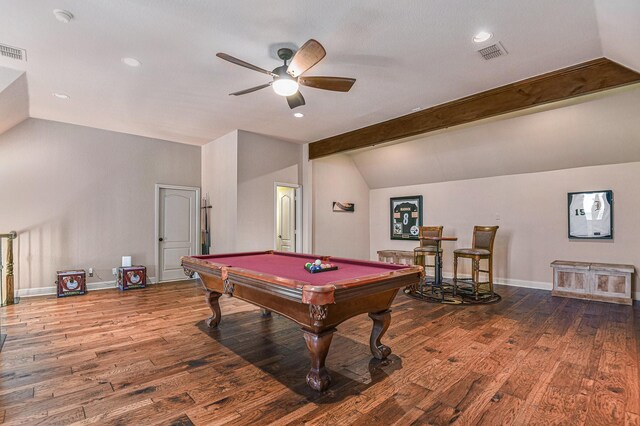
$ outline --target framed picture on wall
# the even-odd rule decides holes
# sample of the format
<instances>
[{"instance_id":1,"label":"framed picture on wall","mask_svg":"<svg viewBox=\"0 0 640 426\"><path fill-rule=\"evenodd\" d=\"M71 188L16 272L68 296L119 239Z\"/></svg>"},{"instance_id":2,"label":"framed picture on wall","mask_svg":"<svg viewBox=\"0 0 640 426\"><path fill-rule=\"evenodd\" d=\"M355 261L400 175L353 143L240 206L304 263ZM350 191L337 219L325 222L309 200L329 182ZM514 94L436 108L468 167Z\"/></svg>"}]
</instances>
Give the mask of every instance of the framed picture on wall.
<instances>
[{"instance_id":1,"label":"framed picture on wall","mask_svg":"<svg viewBox=\"0 0 640 426\"><path fill-rule=\"evenodd\" d=\"M393 240L419 240L419 226L422 226L423 220L423 199L421 195L416 196L396 197L390 199L390 238Z\"/></svg>"},{"instance_id":2,"label":"framed picture on wall","mask_svg":"<svg viewBox=\"0 0 640 426\"><path fill-rule=\"evenodd\" d=\"M334 201L333 204L333 212L348 212L352 213L355 211L355 207L354 203L346 202L338 202Z\"/></svg>"},{"instance_id":3,"label":"framed picture on wall","mask_svg":"<svg viewBox=\"0 0 640 426\"><path fill-rule=\"evenodd\" d=\"M571 239L613 239L613 194L611 190L603 190L601 191L574 192L568 193L568 237Z\"/></svg>"}]
</instances>

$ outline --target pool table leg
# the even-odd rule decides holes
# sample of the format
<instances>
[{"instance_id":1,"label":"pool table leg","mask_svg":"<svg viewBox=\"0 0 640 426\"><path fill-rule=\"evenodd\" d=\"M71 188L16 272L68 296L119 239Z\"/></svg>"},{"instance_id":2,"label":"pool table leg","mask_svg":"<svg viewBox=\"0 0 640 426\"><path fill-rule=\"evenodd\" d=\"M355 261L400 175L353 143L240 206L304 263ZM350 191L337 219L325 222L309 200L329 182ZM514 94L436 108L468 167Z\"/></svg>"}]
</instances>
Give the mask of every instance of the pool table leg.
<instances>
[{"instance_id":1,"label":"pool table leg","mask_svg":"<svg viewBox=\"0 0 640 426\"><path fill-rule=\"evenodd\" d=\"M367 314L373 321L373 326L370 338L370 348L374 357L378 359L384 359L391 353L391 349L380 342L381 338L389 327L391 319L391 310L385 310L385 311Z\"/></svg>"},{"instance_id":2,"label":"pool table leg","mask_svg":"<svg viewBox=\"0 0 640 426\"><path fill-rule=\"evenodd\" d=\"M220 322L221 318L221 312L219 304L219 298L221 297L221 293L216 292L207 290L205 295L205 299L207 303L212 311L213 315L206 320L207 327L213 328L217 327Z\"/></svg>"},{"instance_id":3,"label":"pool table leg","mask_svg":"<svg viewBox=\"0 0 640 426\"><path fill-rule=\"evenodd\" d=\"M311 359L311 368L306 377L307 384L313 389L317 391L323 391L327 389L331 381L331 378L325 366L325 362L335 329L331 329L318 334L313 333L303 329L305 341L310 353Z\"/></svg>"}]
</instances>

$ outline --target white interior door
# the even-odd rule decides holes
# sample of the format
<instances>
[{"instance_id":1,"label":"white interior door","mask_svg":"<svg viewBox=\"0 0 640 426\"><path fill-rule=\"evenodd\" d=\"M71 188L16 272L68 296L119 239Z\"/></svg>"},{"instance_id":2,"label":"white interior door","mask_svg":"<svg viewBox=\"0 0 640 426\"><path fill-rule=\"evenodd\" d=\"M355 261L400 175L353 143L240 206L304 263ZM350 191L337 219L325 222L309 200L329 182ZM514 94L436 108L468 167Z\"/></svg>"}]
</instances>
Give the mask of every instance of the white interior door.
<instances>
[{"instance_id":1,"label":"white interior door","mask_svg":"<svg viewBox=\"0 0 640 426\"><path fill-rule=\"evenodd\" d=\"M197 216L197 205L198 195L196 189L179 189L159 188L159 225L158 234L159 256L159 281L174 280L185 278L180 260L182 256L197 255L197 237L198 229Z\"/></svg>"},{"instance_id":2,"label":"white interior door","mask_svg":"<svg viewBox=\"0 0 640 426\"><path fill-rule=\"evenodd\" d=\"M289 252L296 252L296 221L296 215L295 188L284 186L277 186L276 191L276 249L280 251Z\"/></svg>"}]
</instances>

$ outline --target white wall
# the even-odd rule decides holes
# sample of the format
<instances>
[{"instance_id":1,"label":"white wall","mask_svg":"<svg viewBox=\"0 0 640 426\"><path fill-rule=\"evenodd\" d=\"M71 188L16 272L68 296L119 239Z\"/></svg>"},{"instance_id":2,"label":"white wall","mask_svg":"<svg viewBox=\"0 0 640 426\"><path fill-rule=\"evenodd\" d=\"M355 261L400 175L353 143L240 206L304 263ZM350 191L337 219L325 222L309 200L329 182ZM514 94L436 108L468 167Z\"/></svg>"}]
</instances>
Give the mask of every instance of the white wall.
<instances>
[{"instance_id":1,"label":"white wall","mask_svg":"<svg viewBox=\"0 0 640 426\"><path fill-rule=\"evenodd\" d=\"M121 255L132 255L134 263L146 265L150 276L155 276L154 196L156 183L195 186L200 186L200 147L31 118L26 120L0 136L0 233L15 230L19 233L17 251L17 289L22 290L53 286L57 270L94 267L96 274L89 282L114 280L110 270L121 263Z\"/></svg>"},{"instance_id":2,"label":"white wall","mask_svg":"<svg viewBox=\"0 0 640 426\"><path fill-rule=\"evenodd\" d=\"M274 248L275 201L274 182L298 184L302 154L302 146L267 136L240 130L236 130L202 147L202 177L203 195L208 193L213 207L210 211L212 239L211 253L219 253L257 250L268 250Z\"/></svg>"},{"instance_id":3,"label":"white wall","mask_svg":"<svg viewBox=\"0 0 640 426\"><path fill-rule=\"evenodd\" d=\"M238 200L238 145L237 140L239 131L233 131L207 144L202 147L202 196L208 195L212 206L209 213L211 236L211 253L223 253L236 251L237 208Z\"/></svg>"},{"instance_id":4,"label":"white wall","mask_svg":"<svg viewBox=\"0 0 640 426\"><path fill-rule=\"evenodd\" d=\"M636 71L640 72L640 26L640 3L636 0L595 0L595 6L599 32L604 56L613 60Z\"/></svg>"},{"instance_id":5,"label":"white wall","mask_svg":"<svg viewBox=\"0 0 640 426\"><path fill-rule=\"evenodd\" d=\"M552 276L549 264L554 260L593 261L640 265L640 252L638 244L640 237L637 214L640 208L640 187L634 183L640 181L640 162L579 168L555 171L379 189L371 190L371 259L377 259L376 250L387 249L413 250L417 242L389 240L389 197L409 195L424 195L424 225L444 225L444 236L458 236L458 242L443 242L445 273L452 273L453 263L452 249L471 246L473 225L499 225L495 246L494 263L494 276L511 282L547 288L551 286ZM613 189L614 197L614 239L610 241L569 240L567 236L567 192ZM462 271L469 274L470 266L466 262Z\"/></svg>"},{"instance_id":6,"label":"white wall","mask_svg":"<svg viewBox=\"0 0 640 426\"><path fill-rule=\"evenodd\" d=\"M302 146L301 171L301 176L303 199L302 235L303 241L302 248L302 252L307 253L313 253L313 201L314 197L313 188L313 161L308 160L309 147L309 143Z\"/></svg>"},{"instance_id":7,"label":"white wall","mask_svg":"<svg viewBox=\"0 0 640 426\"><path fill-rule=\"evenodd\" d=\"M299 180L302 145L291 143L267 136L245 131L238 131L238 199L237 210L237 240L236 247L237 251L246 251L275 249L275 182L282 183L298 184Z\"/></svg>"},{"instance_id":8,"label":"white wall","mask_svg":"<svg viewBox=\"0 0 640 426\"><path fill-rule=\"evenodd\" d=\"M0 135L13 127L27 118L29 114L29 106L28 89L26 73L3 67L0 67Z\"/></svg>"},{"instance_id":9,"label":"white wall","mask_svg":"<svg viewBox=\"0 0 640 426\"><path fill-rule=\"evenodd\" d=\"M313 253L361 259L367 259L369 255L369 188L352 160L348 155L335 155L313 161ZM332 211L334 201L355 203L355 213L336 212Z\"/></svg>"}]
</instances>

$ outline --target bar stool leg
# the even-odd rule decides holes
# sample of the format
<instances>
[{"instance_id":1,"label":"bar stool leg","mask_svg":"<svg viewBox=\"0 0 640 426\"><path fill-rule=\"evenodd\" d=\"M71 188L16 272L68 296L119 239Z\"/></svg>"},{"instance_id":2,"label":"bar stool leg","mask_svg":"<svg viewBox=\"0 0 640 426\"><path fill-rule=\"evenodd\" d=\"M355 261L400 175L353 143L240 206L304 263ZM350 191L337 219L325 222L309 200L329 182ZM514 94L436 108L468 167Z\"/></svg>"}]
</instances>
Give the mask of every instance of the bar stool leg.
<instances>
[{"instance_id":1,"label":"bar stool leg","mask_svg":"<svg viewBox=\"0 0 640 426\"><path fill-rule=\"evenodd\" d=\"M427 278L426 269L426 257L424 254L420 254L415 251L414 252L414 264L423 266L424 270L424 278L420 280L418 290L421 296L422 296L423 292L423 287L426 282Z\"/></svg>"},{"instance_id":2,"label":"bar stool leg","mask_svg":"<svg viewBox=\"0 0 640 426\"><path fill-rule=\"evenodd\" d=\"M474 291L475 299L478 300L478 293L479 271L479 259L474 257L473 261L472 270L473 268L472 274L472 278Z\"/></svg>"},{"instance_id":3,"label":"bar stool leg","mask_svg":"<svg viewBox=\"0 0 640 426\"><path fill-rule=\"evenodd\" d=\"M457 287L457 271L458 261L458 257L456 253L454 253L454 269L453 286L454 290L453 292L454 296L456 295Z\"/></svg>"},{"instance_id":4,"label":"bar stool leg","mask_svg":"<svg viewBox=\"0 0 640 426\"><path fill-rule=\"evenodd\" d=\"M457 281L457 274L458 258L457 254L454 253L454 283L458 282Z\"/></svg>"},{"instance_id":5,"label":"bar stool leg","mask_svg":"<svg viewBox=\"0 0 640 426\"><path fill-rule=\"evenodd\" d=\"M493 283L493 279L492 260L492 254L491 254L488 260L489 264L489 269L488 267L489 273L489 279L490 285L489 283L491 295L492 299L494 296Z\"/></svg>"}]
</instances>

